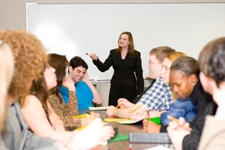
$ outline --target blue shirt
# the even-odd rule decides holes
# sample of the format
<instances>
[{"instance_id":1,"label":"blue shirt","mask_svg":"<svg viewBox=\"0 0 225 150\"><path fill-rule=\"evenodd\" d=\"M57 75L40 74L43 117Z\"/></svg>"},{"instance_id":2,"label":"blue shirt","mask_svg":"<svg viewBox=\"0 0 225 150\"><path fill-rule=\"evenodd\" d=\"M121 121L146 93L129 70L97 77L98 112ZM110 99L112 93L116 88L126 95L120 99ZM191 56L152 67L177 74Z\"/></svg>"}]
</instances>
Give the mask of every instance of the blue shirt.
<instances>
[{"instance_id":1,"label":"blue shirt","mask_svg":"<svg viewBox=\"0 0 225 150\"><path fill-rule=\"evenodd\" d=\"M78 101L78 109L84 108L93 107L92 102L94 98L92 93L89 87L82 81L81 81L77 83L76 84L75 88L76 90L76 94ZM69 92L67 88L63 86L61 86L60 93L62 96L65 103L67 104L69 100Z\"/></svg>"},{"instance_id":2,"label":"blue shirt","mask_svg":"<svg viewBox=\"0 0 225 150\"><path fill-rule=\"evenodd\" d=\"M150 110L155 111L159 111L168 110L173 103L172 89L170 85L168 84L163 83L161 76L157 78L157 79L149 90L148 89L138 102L139 103L143 105L146 105Z\"/></svg>"},{"instance_id":3,"label":"blue shirt","mask_svg":"<svg viewBox=\"0 0 225 150\"><path fill-rule=\"evenodd\" d=\"M161 114L160 119L162 124L164 125L168 125L172 120L171 121L168 117L168 115L173 117L177 119L181 118L179 117L184 117L186 121L187 122L191 122L195 119L196 115L196 107L193 102L191 97L188 97L184 99L180 98L179 97L173 105L172 105L168 111L168 112Z\"/></svg>"}]
</instances>

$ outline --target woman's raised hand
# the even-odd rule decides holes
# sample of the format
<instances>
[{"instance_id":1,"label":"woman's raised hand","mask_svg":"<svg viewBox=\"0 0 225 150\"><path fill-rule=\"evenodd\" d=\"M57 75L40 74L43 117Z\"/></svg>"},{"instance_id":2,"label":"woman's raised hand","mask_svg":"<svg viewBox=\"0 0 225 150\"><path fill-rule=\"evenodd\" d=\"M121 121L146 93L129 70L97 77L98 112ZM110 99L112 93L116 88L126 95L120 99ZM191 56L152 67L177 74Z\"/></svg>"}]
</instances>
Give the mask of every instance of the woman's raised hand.
<instances>
[{"instance_id":1,"label":"woman's raised hand","mask_svg":"<svg viewBox=\"0 0 225 150\"><path fill-rule=\"evenodd\" d=\"M90 54L91 59L93 60L97 60L98 58L99 57L95 54Z\"/></svg>"}]
</instances>

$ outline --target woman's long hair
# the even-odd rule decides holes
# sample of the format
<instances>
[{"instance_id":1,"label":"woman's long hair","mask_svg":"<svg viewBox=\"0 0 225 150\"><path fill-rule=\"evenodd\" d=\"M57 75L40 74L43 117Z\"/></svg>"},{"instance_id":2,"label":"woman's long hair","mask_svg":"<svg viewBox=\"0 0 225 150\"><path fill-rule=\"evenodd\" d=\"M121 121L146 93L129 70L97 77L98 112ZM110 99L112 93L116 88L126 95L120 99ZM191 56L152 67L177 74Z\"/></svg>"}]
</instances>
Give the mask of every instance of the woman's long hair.
<instances>
[{"instance_id":1,"label":"woman's long hair","mask_svg":"<svg viewBox=\"0 0 225 150\"><path fill-rule=\"evenodd\" d=\"M44 77L44 72L46 68L46 65L49 65L47 64L45 64L43 71L41 74L41 77L37 80L33 80L32 82L32 86L30 90L30 94L35 96L39 99L42 104L43 108L45 111L47 116L48 116L48 112L50 112L47 105L48 92L48 88Z\"/></svg>"},{"instance_id":2,"label":"woman's long hair","mask_svg":"<svg viewBox=\"0 0 225 150\"><path fill-rule=\"evenodd\" d=\"M69 64L69 63L65 56L53 53L48 55L48 61L49 65L55 69L56 70L55 72L57 79L57 84L56 88L51 89L51 92L55 94L56 94L56 95L60 100L62 104L63 101L59 95L59 92L61 88L61 86L63 82L63 80L66 75L66 69Z\"/></svg>"},{"instance_id":3,"label":"woman's long hair","mask_svg":"<svg viewBox=\"0 0 225 150\"><path fill-rule=\"evenodd\" d=\"M8 91L10 85L14 72L14 62L13 55L11 51L11 50L7 44L4 44L0 39L0 131L4 129L5 120L7 115L7 109L8 103L7 99Z\"/></svg>"},{"instance_id":4,"label":"woman's long hair","mask_svg":"<svg viewBox=\"0 0 225 150\"><path fill-rule=\"evenodd\" d=\"M128 50L129 53L132 59L134 57L137 55L137 51L134 49L134 45L133 38L131 33L126 31L126 32L121 33L121 34L119 37L120 40L121 35L126 34L127 36L128 34L130 45L129 43ZM116 54L117 54L121 53L122 49L119 45L118 48L116 50ZM118 42L119 44L119 39Z\"/></svg>"}]
</instances>

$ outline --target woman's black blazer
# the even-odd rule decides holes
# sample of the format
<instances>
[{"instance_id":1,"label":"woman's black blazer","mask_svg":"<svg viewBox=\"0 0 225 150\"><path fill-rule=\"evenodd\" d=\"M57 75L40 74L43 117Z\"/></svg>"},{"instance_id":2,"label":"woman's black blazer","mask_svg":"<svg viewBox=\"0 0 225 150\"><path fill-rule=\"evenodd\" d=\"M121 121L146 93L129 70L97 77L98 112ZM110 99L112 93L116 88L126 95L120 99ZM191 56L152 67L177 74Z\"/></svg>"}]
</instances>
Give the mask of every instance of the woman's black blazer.
<instances>
[{"instance_id":1,"label":"woman's black blazer","mask_svg":"<svg viewBox=\"0 0 225 150\"><path fill-rule=\"evenodd\" d=\"M112 65L114 69L114 73L111 80L111 84L114 85L121 87L127 87L137 85L137 95L141 94L143 91L144 86L143 75L142 64L140 54L140 52L138 52L136 56L132 58L130 56L129 51L127 54L124 60L121 58L121 54L116 54L116 49L112 49L114 50L111 50L109 55L103 64L99 59L97 61L93 60L93 62L101 72L108 70Z\"/></svg>"}]
</instances>

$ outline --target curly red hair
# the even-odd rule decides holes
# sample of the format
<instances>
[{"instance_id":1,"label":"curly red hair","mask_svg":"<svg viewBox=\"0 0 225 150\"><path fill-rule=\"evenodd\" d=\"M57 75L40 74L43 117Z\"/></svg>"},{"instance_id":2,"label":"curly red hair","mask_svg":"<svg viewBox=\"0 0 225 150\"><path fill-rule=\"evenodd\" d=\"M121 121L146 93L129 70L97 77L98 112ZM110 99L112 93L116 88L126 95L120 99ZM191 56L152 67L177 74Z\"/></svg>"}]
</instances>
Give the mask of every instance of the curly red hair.
<instances>
[{"instance_id":1,"label":"curly red hair","mask_svg":"<svg viewBox=\"0 0 225 150\"><path fill-rule=\"evenodd\" d=\"M44 68L44 64L47 62L47 57L45 53L45 50L42 44L35 36L30 34L26 31L17 31L5 30L0 32L0 38L1 40L9 45L12 51L14 58L15 69L13 78L8 92L10 96L15 98L22 99L28 94L32 84L32 80L36 80L41 77L40 76Z\"/></svg>"}]
</instances>

